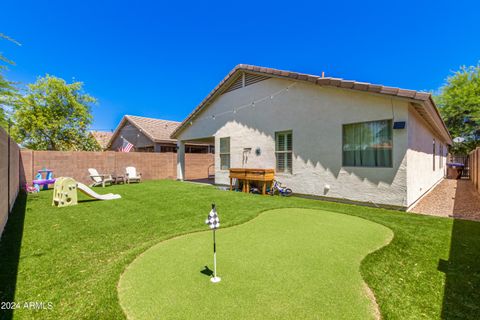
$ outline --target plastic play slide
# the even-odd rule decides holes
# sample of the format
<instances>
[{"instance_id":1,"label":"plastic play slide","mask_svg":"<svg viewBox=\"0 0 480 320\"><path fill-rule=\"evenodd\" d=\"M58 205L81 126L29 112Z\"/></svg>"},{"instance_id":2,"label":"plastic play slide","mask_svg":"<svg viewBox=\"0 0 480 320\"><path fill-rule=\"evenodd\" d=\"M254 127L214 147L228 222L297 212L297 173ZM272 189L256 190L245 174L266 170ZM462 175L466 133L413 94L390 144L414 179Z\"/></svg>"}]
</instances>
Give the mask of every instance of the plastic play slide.
<instances>
[{"instance_id":1,"label":"plastic play slide","mask_svg":"<svg viewBox=\"0 0 480 320\"><path fill-rule=\"evenodd\" d=\"M118 194L112 194L112 193L100 195L87 186L82 183L78 182L77 183L77 188L85 194L90 197L100 200L109 200L118 199L122 197Z\"/></svg>"},{"instance_id":2,"label":"plastic play slide","mask_svg":"<svg viewBox=\"0 0 480 320\"><path fill-rule=\"evenodd\" d=\"M92 189L85 185L69 177L61 177L56 179L54 186L52 205L59 207L77 205L77 190L79 190L88 196L100 200L112 200L121 198L120 195L111 193L102 195L96 193Z\"/></svg>"}]
</instances>

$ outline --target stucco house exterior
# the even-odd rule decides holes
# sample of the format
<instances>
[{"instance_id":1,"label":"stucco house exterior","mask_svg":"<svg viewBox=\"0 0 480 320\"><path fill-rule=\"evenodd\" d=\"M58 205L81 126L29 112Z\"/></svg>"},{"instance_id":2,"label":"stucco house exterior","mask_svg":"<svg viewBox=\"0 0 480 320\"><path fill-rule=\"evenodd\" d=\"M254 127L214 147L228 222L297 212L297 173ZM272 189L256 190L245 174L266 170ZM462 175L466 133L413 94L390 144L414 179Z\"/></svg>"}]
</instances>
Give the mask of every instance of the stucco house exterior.
<instances>
[{"instance_id":1,"label":"stucco house exterior","mask_svg":"<svg viewBox=\"0 0 480 320\"><path fill-rule=\"evenodd\" d=\"M133 145L133 151L138 152L177 152L177 140L170 137L172 133L180 124L180 122L167 120L128 115L125 115L111 136L106 146L107 150L117 151L123 144L125 140ZM201 144L188 144L186 147L188 153L209 153L213 152L213 145Z\"/></svg>"},{"instance_id":2,"label":"stucco house exterior","mask_svg":"<svg viewBox=\"0 0 480 320\"><path fill-rule=\"evenodd\" d=\"M429 93L421 92L335 78L325 77L247 65L237 65L172 133L171 137L178 140L177 175L180 180L184 177L185 145L194 142L215 143L215 184L229 184L229 168L273 168L277 179L298 193L408 208L444 177L447 148L453 141Z\"/></svg>"}]
</instances>

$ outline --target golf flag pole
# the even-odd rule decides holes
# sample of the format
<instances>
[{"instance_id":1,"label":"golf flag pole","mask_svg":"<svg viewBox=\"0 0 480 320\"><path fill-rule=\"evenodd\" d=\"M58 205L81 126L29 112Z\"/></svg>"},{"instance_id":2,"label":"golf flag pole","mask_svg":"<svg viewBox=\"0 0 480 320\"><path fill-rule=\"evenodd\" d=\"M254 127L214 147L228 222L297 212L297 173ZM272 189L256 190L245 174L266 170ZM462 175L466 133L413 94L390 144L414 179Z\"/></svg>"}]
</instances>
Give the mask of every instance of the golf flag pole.
<instances>
[{"instance_id":1,"label":"golf flag pole","mask_svg":"<svg viewBox=\"0 0 480 320\"><path fill-rule=\"evenodd\" d=\"M218 227L219 229L220 223L220 221L217 213L215 204L212 204L212 208L205 222L213 231L213 242L214 264L214 274L213 272L214 277L212 279L211 277L211 282L216 283L221 281L221 277L217 277L216 264L216 236L215 232Z\"/></svg>"},{"instance_id":2,"label":"golf flag pole","mask_svg":"<svg viewBox=\"0 0 480 320\"><path fill-rule=\"evenodd\" d=\"M214 278L217 278L216 269L216 242L215 233L215 229L213 229L213 243L214 259Z\"/></svg>"}]
</instances>

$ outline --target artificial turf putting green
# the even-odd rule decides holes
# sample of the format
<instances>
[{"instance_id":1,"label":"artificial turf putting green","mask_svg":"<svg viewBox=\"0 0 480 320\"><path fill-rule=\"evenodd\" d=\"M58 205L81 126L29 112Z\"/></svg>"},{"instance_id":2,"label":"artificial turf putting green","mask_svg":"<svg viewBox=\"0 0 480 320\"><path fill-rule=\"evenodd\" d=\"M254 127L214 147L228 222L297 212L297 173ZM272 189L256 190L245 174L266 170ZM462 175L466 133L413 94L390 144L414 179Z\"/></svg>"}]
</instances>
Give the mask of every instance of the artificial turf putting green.
<instances>
[{"instance_id":1,"label":"artificial turf putting green","mask_svg":"<svg viewBox=\"0 0 480 320\"><path fill-rule=\"evenodd\" d=\"M369 253L385 245L393 236L391 230L381 225L360 218L319 210L290 208L267 211L251 221L239 226L217 230L217 254L218 274L223 280L215 285L209 281L209 276L201 272L206 266L213 270L212 253L212 231L189 234L162 242L148 250L131 263L122 276L118 286L120 305L131 319L355 319L370 319L374 317L374 306L366 294L366 288L359 269L362 259ZM219 211L220 218L222 214L220 206Z\"/></svg>"}]
</instances>

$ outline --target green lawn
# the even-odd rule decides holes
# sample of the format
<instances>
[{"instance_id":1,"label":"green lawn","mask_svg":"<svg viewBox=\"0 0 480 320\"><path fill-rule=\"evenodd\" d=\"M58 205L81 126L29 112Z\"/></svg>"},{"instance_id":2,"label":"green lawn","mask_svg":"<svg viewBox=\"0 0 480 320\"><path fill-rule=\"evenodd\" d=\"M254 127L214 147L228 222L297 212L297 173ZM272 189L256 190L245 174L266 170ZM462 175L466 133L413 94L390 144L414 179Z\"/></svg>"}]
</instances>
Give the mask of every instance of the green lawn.
<instances>
[{"instance_id":1,"label":"green lawn","mask_svg":"<svg viewBox=\"0 0 480 320\"><path fill-rule=\"evenodd\" d=\"M124 315L118 300L117 285L124 270L139 254L162 241L186 233L205 230L204 220L212 202L216 203L222 219L222 228L240 224L255 218L263 211L280 208L309 208L358 216L385 226L394 232L394 238L389 245L369 255L362 261L360 269L363 278L374 292L383 317L387 319L477 318L480 313L480 223L416 215L393 211L297 198L266 197L221 191L210 187L172 181L151 181L136 185L113 186L101 191L121 193L123 199L113 201L87 201L73 207L59 209L51 207L51 191L43 192L37 197L20 197L10 218L0 244L0 279L1 301L34 302L53 302L53 309L36 311L22 308L14 311L13 318L70 319L122 319ZM1 309L3 318L10 318L12 313Z\"/></svg>"},{"instance_id":2,"label":"green lawn","mask_svg":"<svg viewBox=\"0 0 480 320\"><path fill-rule=\"evenodd\" d=\"M212 284L209 280L212 268L212 232L208 231L186 235L161 243L148 250L132 263L123 275L119 284L120 303L132 319L351 319L374 319L374 305L366 296L364 282L360 274L360 263L366 255L388 243L393 235L389 228L360 218L319 210L290 208L266 211L250 222L238 226L217 231L219 276L223 279L220 283Z\"/></svg>"}]
</instances>

